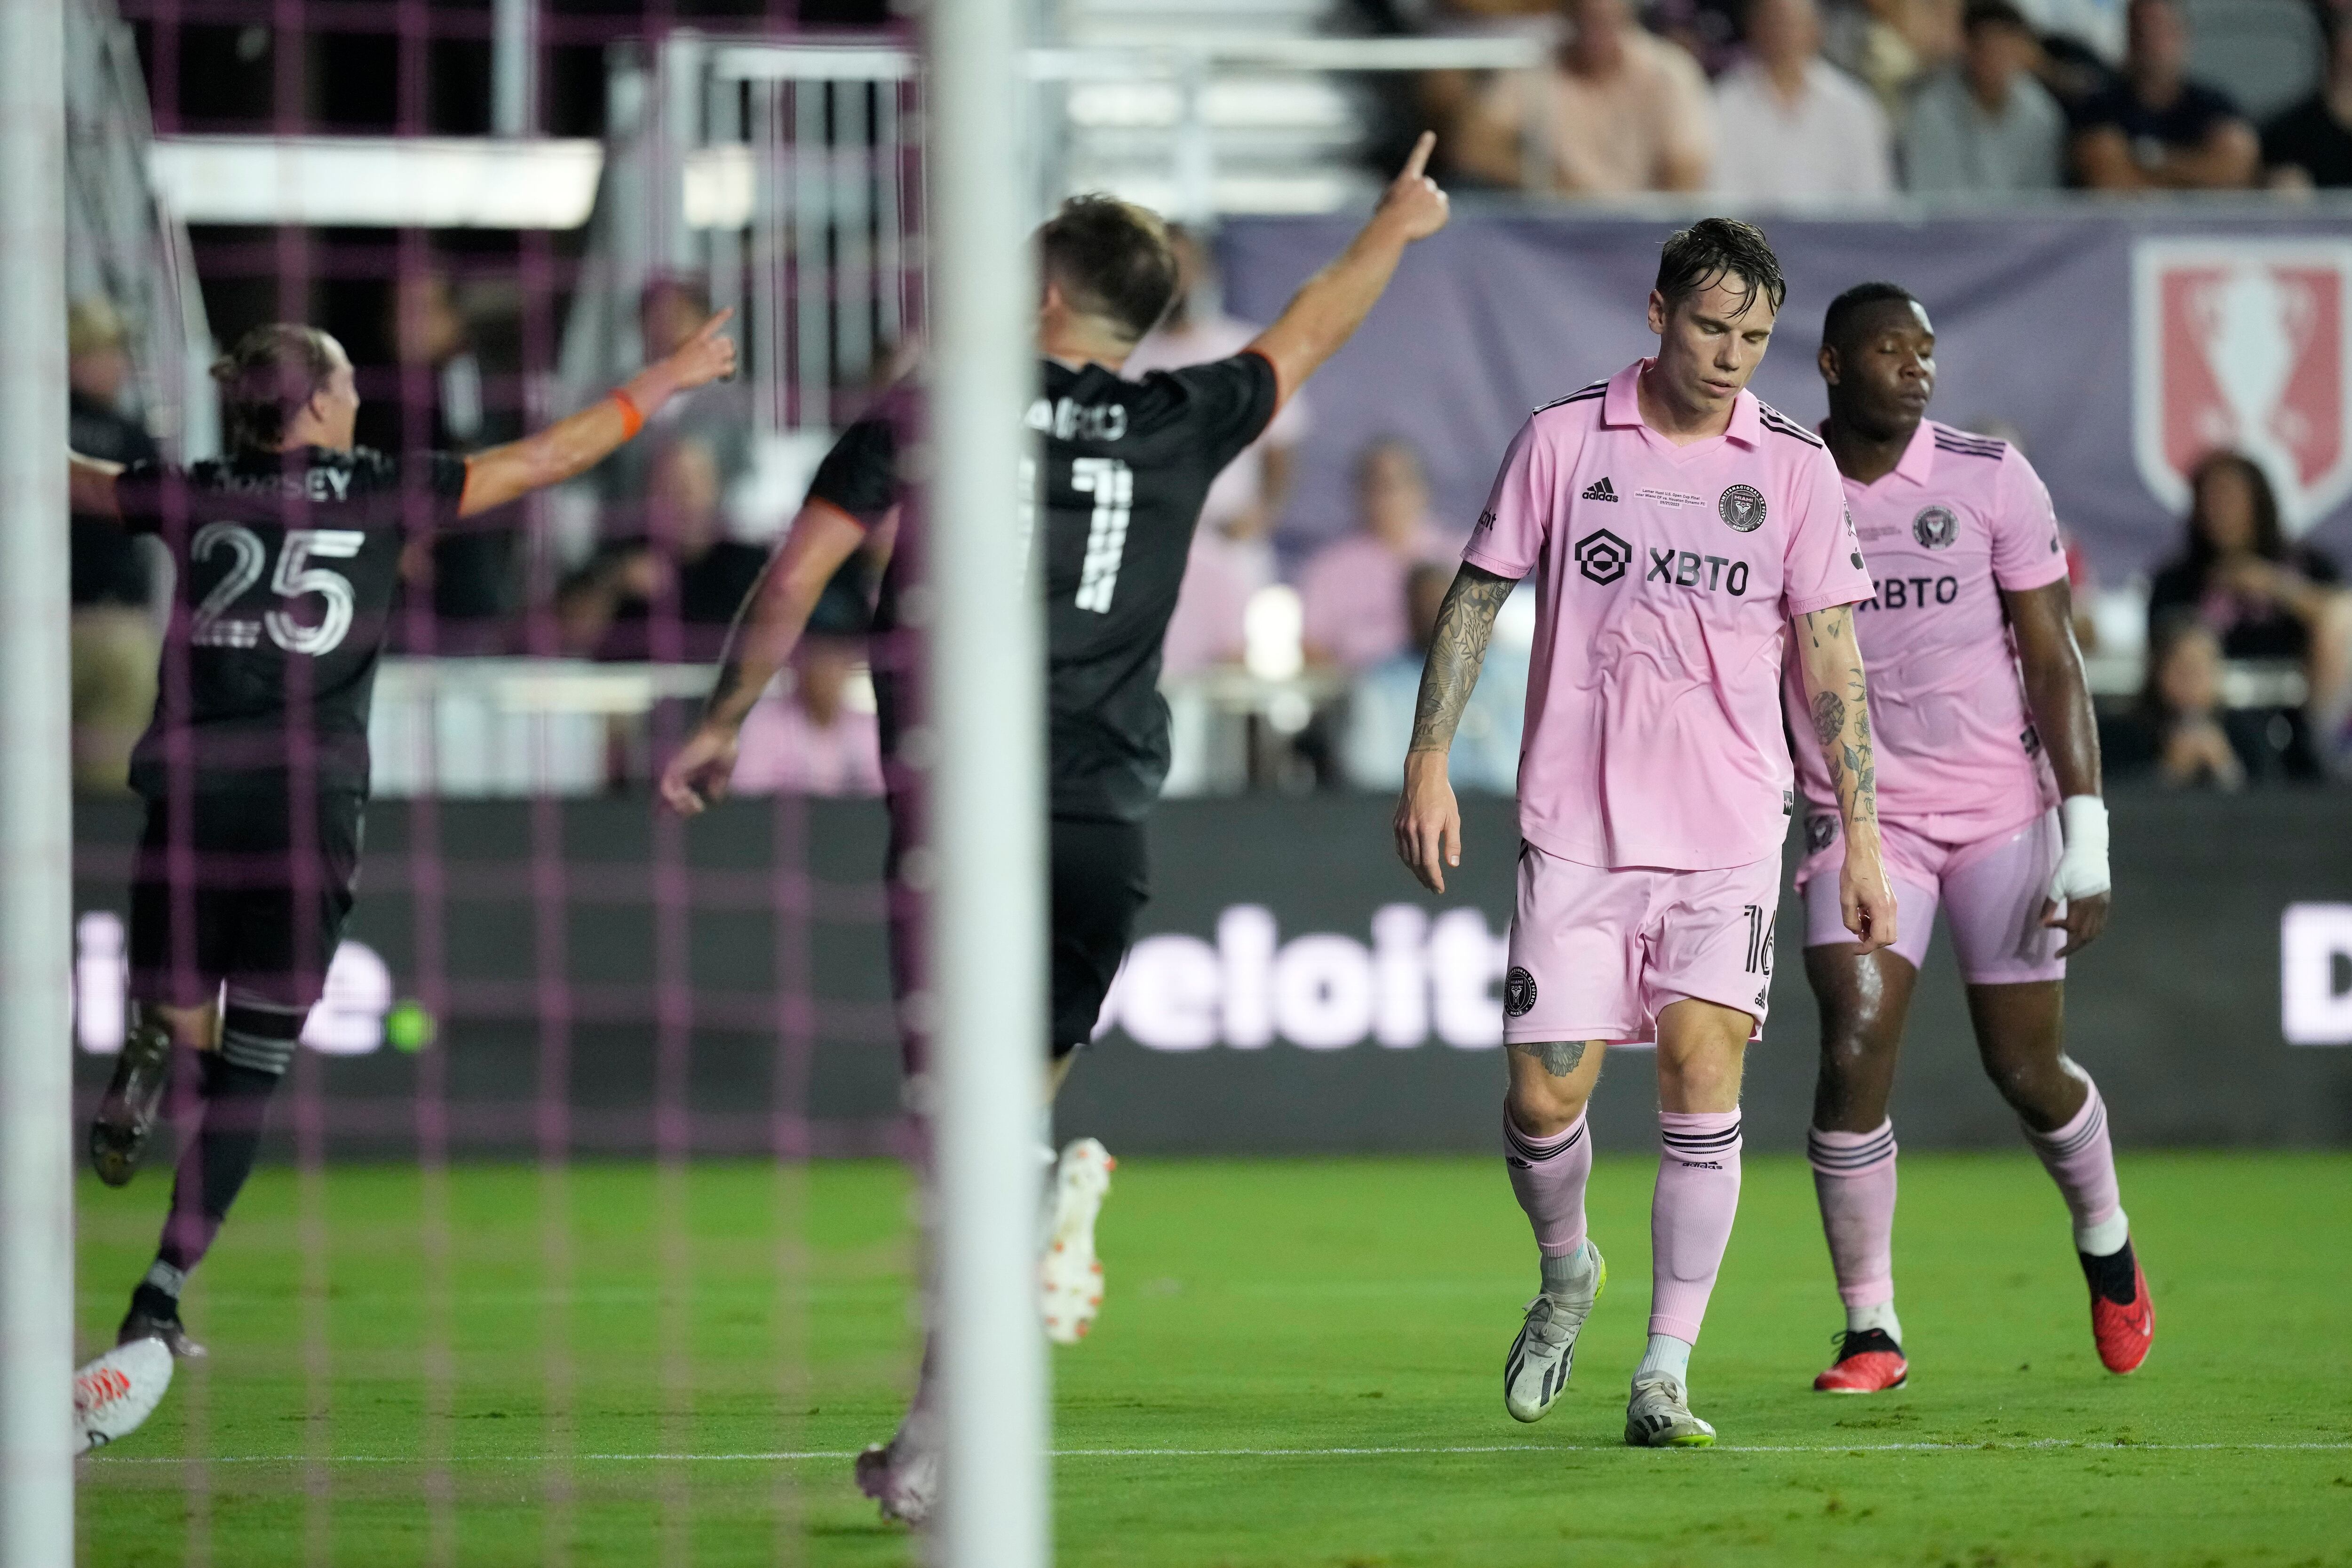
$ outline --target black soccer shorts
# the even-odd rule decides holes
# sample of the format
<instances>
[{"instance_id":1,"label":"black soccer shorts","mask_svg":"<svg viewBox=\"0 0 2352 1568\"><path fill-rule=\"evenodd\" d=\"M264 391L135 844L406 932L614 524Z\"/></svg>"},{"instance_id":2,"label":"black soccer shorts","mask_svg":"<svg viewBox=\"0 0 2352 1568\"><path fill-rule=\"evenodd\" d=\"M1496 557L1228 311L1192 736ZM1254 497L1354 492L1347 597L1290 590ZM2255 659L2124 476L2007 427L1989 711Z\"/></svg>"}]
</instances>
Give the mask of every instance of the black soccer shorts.
<instances>
[{"instance_id":1,"label":"black soccer shorts","mask_svg":"<svg viewBox=\"0 0 2352 1568\"><path fill-rule=\"evenodd\" d=\"M282 783L248 786L196 788L175 805L169 796L149 799L131 887L129 954L133 998L181 1006L209 1005L226 985L230 997L303 1012L317 1001L354 900L365 796L350 789L320 789L312 801L312 831L297 836L292 804Z\"/></svg>"},{"instance_id":2,"label":"black soccer shorts","mask_svg":"<svg viewBox=\"0 0 2352 1568\"><path fill-rule=\"evenodd\" d=\"M1140 823L1055 818L1051 822L1051 1055L1056 1061L1089 1041L1109 988L1133 937L1136 921L1149 896L1145 828Z\"/></svg>"}]
</instances>

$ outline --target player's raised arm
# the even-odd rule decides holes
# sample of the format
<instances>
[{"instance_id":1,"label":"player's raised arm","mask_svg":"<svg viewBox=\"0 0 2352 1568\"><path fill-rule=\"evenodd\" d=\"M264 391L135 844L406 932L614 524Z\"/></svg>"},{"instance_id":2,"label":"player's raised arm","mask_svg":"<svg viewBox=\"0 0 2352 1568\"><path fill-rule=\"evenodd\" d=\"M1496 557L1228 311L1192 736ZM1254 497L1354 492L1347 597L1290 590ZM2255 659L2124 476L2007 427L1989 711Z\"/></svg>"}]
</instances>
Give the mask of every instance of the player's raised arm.
<instances>
[{"instance_id":1,"label":"player's raised arm","mask_svg":"<svg viewBox=\"0 0 2352 1568\"><path fill-rule=\"evenodd\" d=\"M1895 900L1882 864L1876 795L1876 777L1863 658L1854 632L1853 605L1840 605L1795 616L1792 626L1812 731L1827 763L1845 834L1846 847L1839 890L1844 921L1865 953L1892 944L1897 934Z\"/></svg>"},{"instance_id":2,"label":"player's raised arm","mask_svg":"<svg viewBox=\"0 0 2352 1568\"><path fill-rule=\"evenodd\" d=\"M2068 938L2056 955L2062 958L2092 942L2103 931L2111 910L2107 816L2102 796L2101 760L2094 708L2074 632L2069 584L2064 578L2024 592L2001 590L2002 605L2013 635L2028 709L2059 786L2064 846L2042 911L2043 924L2065 930Z\"/></svg>"},{"instance_id":3,"label":"player's raised arm","mask_svg":"<svg viewBox=\"0 0 2352 1568\"><path fill-rule=\"evenodd\" d=\"M1399 858L1431 891L1444 892L1445 869L1461 864L1461 825L1458 805L1448 777L1447 756L1454 735L1480 672L1498 611L1516 585L1515 581L1467 563L1461 567L1442 605L1421 682L1394 828Z\"/></svg>"},{"instance_id":4,"label":"player's raised arm","mask_svg":"<svg viewBox=\"0 0 2352 1568\"><path fill-rule=\"evenodd\" d=\"M73 515L120 520L121 513L115 482L126 466L116 462L88 458L69 451L69 503Z\"/></svg>"},{"instance_id":5,"label":"player's raised arm","mask_svg":"<svg viewBox=\"0 0 2352 1568\"><path fill-rule=\"evenodd\" d=\"M1371 218L1341 254L1302 286L1278 319L1254 341L1249 348L1265 355L1276 370L1279 397L1286 402L1358 329L1387 287L1408 244L1438 232L1448 220L1447 195L1424 171L1436 137L1423 132L1402 172L1386 189Z\"/></svg>"},{"instance_id":6,"label":"player's raised arm","mask_svg":"<svg viewBox=\"0 0 2352 1568\"><path fill-rule=\"evenodd\" d=\"M732 374L736 350L722 331L733 311L721 310L675 352L642 371L607 398L531 436L481 452L467 459L466 485L457 514L468 518L583 473L629 440L670 396Z\"/></svg>"},{"instance_id":7,"label":"player's raised arm","mask_svg":"<svg viewBox=\"0 0 2352 1568\"><path fill-rule=\"evenodd\" d=\"M828 501L806 501L737 615L702 718L687 742L665 767L660 784L662 801L681 815L691 816L725 794L735 763L740 725L760 696L790 658L824 590L838 570L869 538L865 525Z\"/></svg>"}]
</instances>

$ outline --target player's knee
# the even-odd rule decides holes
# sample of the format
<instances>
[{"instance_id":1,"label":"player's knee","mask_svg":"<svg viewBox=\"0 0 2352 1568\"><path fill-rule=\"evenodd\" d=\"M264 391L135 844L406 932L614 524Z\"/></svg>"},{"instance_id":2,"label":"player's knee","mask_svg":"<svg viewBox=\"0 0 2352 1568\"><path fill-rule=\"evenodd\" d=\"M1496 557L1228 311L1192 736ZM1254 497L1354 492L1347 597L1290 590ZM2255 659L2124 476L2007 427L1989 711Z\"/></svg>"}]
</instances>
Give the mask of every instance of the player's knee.
<instances>
[{"instance_id":1,"label":"player's knee","mask_svg":"<svg viewBox=\"0 0 2352 1568\"><path fill-rule=\"evenodd\" d=\"M1570 1128L1584 1111L1590 1094L1590 1085L1561 1079L1515 1081L1507 1092L1506 1108L1514 1127L1532 1138L1549 1138Z\"/></svg>"}]
</instances>

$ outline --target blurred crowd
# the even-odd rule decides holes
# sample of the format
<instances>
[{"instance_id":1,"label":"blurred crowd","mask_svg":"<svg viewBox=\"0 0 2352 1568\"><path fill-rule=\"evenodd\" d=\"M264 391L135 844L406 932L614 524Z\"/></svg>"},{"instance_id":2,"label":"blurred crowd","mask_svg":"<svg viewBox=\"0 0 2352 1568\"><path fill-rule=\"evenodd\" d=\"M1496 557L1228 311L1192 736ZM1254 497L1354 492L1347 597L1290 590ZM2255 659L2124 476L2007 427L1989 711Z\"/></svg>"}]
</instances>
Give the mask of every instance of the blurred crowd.
<instances>
[{"instance_id":1,"label":"blurred crowd","mask_svg":"<svg viewBox=\"0 0 2352 1568\"><path fill-rule=\"evenodd\" d=\"M1533 34L1552 47L1548 68L1520 72L1434 72L1390 89L1394 140L1433 128L1453 184L1580 198L1709 190L1738 201L1779 202L1910 193L2003 196L2074 187L2111 192L2352 186L2352 0L2212 0L2190 16L2180 0L1355 0L1371 27L1392 32ZM2194 60L2226 61L2235 81L2209 79Z\"/></svg>"},{"instance_id":2,"label":"blurred crowd","mask_svg":"<svg viewBox=\"0 0 2352 1568\"><path fill-rule=\"evenodd\" d=\"M1180 706L1178 779L1194 789L1395 786L1410 734L1421 667L1465 532L1462 521L1434 513L1420 452L1402 436L1369 441L1352 465L1352 526L1338 537L1309 539L1285 530L1297 450L1315 416L1303 395L1218 479L1208 500L1165 650L1166 685ZM408 605L394 651L696 664L712 660L802 489L763 476L747 389L724 383L674 400L573 498L585 526L567 533L543 515L489 514L489 527L438 532L404 560ZM2111 681L2100 702L2111 777L2217 789L2352 773L2352 597L2334 560L2284 534L2271 482L2254 460L2221 451L2197 469L2179 548L2145 585L2145 621L2116 636L2113 616L2081 618L2086 646L2105 634L2110 665L2146 650L2137 695ZM378 367L365 374L362 440L380 447L471 451L520 433L524 397L499 310L429 271L390 289ZM86 791L121 790L127 754L151 710L172 566L160 547L89 519L71 526L73 695L77 780ZM880 562L860 556L829 587L793 668L745 725L740 789L852 795L879 793L874 699L863 647ZM1884 126L1884 100L1814 54L1821 29L1811 0L1752 0L1747 26L1759 52L1707 86L1690 46L1636 27L1620 0L1570 0L1580 22L1554 83L1492 81L1460 100L1463 113L1501 121L1535 101L1597 114L1569 81L1605 25L1617 68L1710 110L1718 129L1743 113L1776 115L1782 49L1852 123ZM102 300L83 300L69 315L71 435L78 451L129 462L157 451L135 414L124 325ZM1465 791L1513 791L1534 615L1522 594L1507 608L1454 750L1454 779ZM1176 230L1181 295L1126 366L1129 376L1231 355L1258 330L1225 312L1213 259L1197 235ZM2038 95L2055 52L2001 0L1971 0L1961 73L1973 83L1980 47L2009 62L2018 90ZM646 360L667 354L709 315L710 300L694 279L667 276L645 287L635 316ZM1184 703L1250 735L1224 772L1186 767ZM1727 167L1704 141L1676 142L1664 122L1643 157L1679 178L1721 178ZM2178 46L2169 0L2134 0L2126 61ZM1577 144L1631 169L1645 121L1601 116L1618 134ZM1922 146L1920 107L1938 101L1933 75L1913 90L1904 147ZM1820 133L1818 167L1872 146L1866 136ZM2077 123L2075 157L2095 168L2102 131ZM2118 155L2135 171L2164 166L2127 145ZM1973 99L1948 102L1952 124L1977 113ZM2088 605L2089 574L2076 550L2077 590ZM1986 169L1982 147L1950 166ZM2212 162L2237 142L2223 124Z\"/></svg>"}]
</instances>

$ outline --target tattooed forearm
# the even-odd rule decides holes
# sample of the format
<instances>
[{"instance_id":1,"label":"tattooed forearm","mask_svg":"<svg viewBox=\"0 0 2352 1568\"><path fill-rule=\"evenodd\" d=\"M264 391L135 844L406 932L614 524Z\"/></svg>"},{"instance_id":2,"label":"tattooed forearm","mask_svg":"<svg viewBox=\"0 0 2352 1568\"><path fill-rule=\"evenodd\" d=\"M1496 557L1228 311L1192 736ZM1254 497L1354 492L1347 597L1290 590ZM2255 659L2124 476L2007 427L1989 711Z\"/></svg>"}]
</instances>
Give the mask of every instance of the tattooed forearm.
<instances>
[{"instance_id":1,"label":"tattooed forearm","mask_svg":"<svg viewBox=\"0 0 2352 1568\"><path fill-rule=\"evenodd\" d=\"M1847 711L1844 700L1834 692L1821 691L1812 699L1811 712L1818 743L1826 748L1842 734L1845 727Z\"/></svg>"},{"instance_id":2,"label":"tattooed forearm","mask_svg":"<svg viewBox=\"0 0 2352 1568\"><path fill-rule=\"evenodd\" d=\"M1809 714L1844 818L1850 824L1876 821L1875 770L1864 673L1859 647L1853 635L1853 607L1842 605L1799 617L1806 639L1800 650L1800 662L1809 699Z\"/></svg>"},{"instance_id":3,"label":"tattooed forearm","mask_svg":"<svg viewBox=\"0 0 2352 1568\"><path fill-rule=\"evenodd\" d=\"M1510 1052L1540 1063L1549 1077L1566 1077L1574 1072L1586 1054L1587 1042L1578 1041L1535 1043L1510 1043L1507 1047Z\"/></svg>"},{"instance_id":4,"label":"tattooed forearm","mask_svg":"<svg viewBox=\"0 0 2352 1568\"><path fill-rule=\"evenodd\" d=\"M1516 584L1514 581L1467 564L1460 569L1443 603L1423 674L1409 750L1446 752L1478 677L1498 610Z\"/></svg>"}]
</instances>

